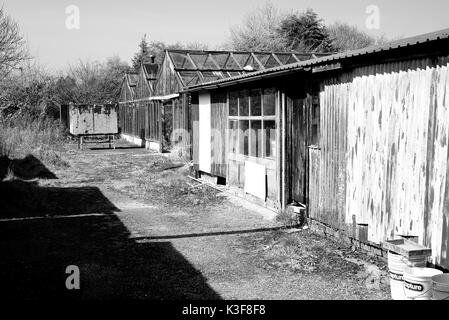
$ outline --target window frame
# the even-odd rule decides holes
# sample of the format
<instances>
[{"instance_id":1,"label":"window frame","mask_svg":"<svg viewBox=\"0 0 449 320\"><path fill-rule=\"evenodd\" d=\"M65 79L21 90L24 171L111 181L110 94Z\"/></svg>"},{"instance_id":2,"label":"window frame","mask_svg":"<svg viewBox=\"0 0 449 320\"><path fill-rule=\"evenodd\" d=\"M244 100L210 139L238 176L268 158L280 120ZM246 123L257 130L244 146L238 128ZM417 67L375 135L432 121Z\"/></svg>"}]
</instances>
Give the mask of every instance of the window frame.
<instances>
[{"instance_id":1,"label":"window frame","mask_svg":"<svg viewBox=\"0 0 449 320\"><path fill-rule=\"evenodd\" d=\"M262 131L262 139L259 144L260 152L261 156L253 156L252 153L253 138L252 129L252 121L260 121L261 125L261 130L264 130L265 125L265 121L274 121L276 130L275 131L275 137L276 149L278 144L277 137L278 133L277 130L278 126L277 115L278 111L277 102L276 88L272 87L268 88L263 88L245 89L229 91L228 94L228 109L231 94L237 94L237 115L228 115L227 126L229 130L230 126L230 121L237 121L237 130L236 138L237 145L235 147L235 153L228 148L228 152L237 156L241 156L249 158L259 159L276 160L276 154L271 154L270 156L266 156L266 140L269 135ZM249 131L248 140L248 154L240 153L241 136L240 123L241 119L248 121L248 127ZM273 91L272 93L274 97L274 115L264 115L264 95L265 91ZM260 107L260 116L252 116L252 95L253 91L259 91ZM247 92L248 106L248 116L240 116L240 96L241 92ZM228 141L232 133L231 133L230 131L228 134ZM257 133L253 135L258 138L258 134Z\"/></svg>"}]
</instances>

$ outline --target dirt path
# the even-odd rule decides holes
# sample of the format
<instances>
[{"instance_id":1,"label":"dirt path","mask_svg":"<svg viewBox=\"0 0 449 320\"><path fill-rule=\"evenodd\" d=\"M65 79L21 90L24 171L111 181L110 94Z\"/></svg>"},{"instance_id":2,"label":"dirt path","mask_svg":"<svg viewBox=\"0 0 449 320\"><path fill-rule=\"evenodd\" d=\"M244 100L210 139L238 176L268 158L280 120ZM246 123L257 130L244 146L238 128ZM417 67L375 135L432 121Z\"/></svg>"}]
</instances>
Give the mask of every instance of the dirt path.
<instances>
[{"instance_id":1,"label":"dirt path","mask_svg":"<svg viewBox=\"0 0 449 320\"><path fill-rule=\"evenodd\" d=\"M30 298L51 297L96 298L207 299L387 299L389 294L382 265L367 262L368 257L351 251L305 230L289 234L279 223L265 219L261 214L228 199L211 188L197 185L187 178L188 167L172 168L174 164L165 157L138 149L118 149L114 151L102 150L73 151L67 155L71 167L64 170L54 170L57 180L40 180L27 192L34 200L45 199L47 204L35 211L27 207L11 207L0 224L0 254L9 258L0 262L1 280L10 289L11 295ZM81 290L71 291L64 289L66 265L78 265L81 273ZM14 215L25 220L9 220ZM42 218L42 210L49 214Z\"/></svg>"}]
</instances>

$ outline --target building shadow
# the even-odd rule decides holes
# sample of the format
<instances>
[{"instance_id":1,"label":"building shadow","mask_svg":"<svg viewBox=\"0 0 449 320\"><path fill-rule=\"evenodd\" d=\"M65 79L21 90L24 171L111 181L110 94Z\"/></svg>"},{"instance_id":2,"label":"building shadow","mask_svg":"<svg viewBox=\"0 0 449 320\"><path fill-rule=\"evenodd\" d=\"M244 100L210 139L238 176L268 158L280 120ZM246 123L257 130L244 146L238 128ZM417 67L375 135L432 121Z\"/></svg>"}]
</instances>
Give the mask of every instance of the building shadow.
<instances>
[{"instance_id":1,"label":"building shadow","mask_svg":"<svg viewBox=\"0 0 449 320\"><path fill-rule=\"evenodd\" d=\"M37 178L46 179L57 179L56 175L52 172L38 159L34 156L30 154L24 158L20 159L10 159L5 156L0 157L0 181L4 179L8 173L9 169L14 176L24 180L29 180Z\"/></svg>"},{"instance_id":2,"label":"building shadow","mask_svg":"<svg viewBox=\"0 0 449 320\"><path fill-rule=\"evenodd\" d=\"M114 212L120 211L95 187L68 188L50 188L40 187L33 182L17 181L9 181L0 183L2 197L0 208L7 204L13 217L38 217L21 219L4 219L0 221L0 281L3 299L38 300L121 299L182 300L220 299L219 295L209 286L202 274L167 241L162 241L139 243L130 238L130 233ZM67 290L66 281L69 276L65 271L68 265L76 265L80 271L80 290ZM11 202L20 202L15 206L11 208ZM5 202L4 195L9 198L9 202ZM44 216L51 211L53 216ZM77 213L82 215L73 216L69 214ZM30 192L35 195L28 198Z\"/></svg>"},{"instance_id":3,"label":"building shadow","mask_svg":"<svg viewBox=\"0 0 449 320\"><path fill-rule=\"evenodd\" d=\"M29 182L21 180L0 181L0 209L0 218L16 218L37 217L81 215L97 213L110 214L119 211L102 193L98 188L93 186L61 188L59 187L47 187L39 186L36 181Z\"/></svg>"}]
</instances>

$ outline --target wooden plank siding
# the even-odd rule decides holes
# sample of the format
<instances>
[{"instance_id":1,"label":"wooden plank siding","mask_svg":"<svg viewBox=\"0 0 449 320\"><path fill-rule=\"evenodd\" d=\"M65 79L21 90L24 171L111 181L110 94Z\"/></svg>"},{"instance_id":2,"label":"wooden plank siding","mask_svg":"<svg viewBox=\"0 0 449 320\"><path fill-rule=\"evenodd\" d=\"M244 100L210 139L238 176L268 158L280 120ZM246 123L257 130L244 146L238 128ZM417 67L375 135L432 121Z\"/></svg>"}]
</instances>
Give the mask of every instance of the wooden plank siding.
<instances>
[{"instance_id":1,"label":"wooden plank siding","mask_svg":"<svg viewBox=\"0 0 449 320\"><path fill-rule=\"evenodd\" d=\"M191 109L192 131L192 155L194 170L197 171L199 170L199 104L198 95L194 93L191 97Z\"/></svg>"},{"instance_id":2,"label":"wooden plank siding","mask_svg":"<svg viewBox=\"0 0 449 320\"><path fill-rule=\"evenodd\" d=\"M166 51L164 60L158 72L157 80L155 81L154 88L154 96L163 96L172 94L177 93L181 91L183 87L181 81L177 76L175 72L173 63L170 57Z\"/></svg>"},{"instance_id":3,"label":"wooden plank siding","mask_svg":"<svg viewBox=\"0 0 449 320\"><path fill-rule=\"evenodd\" d=\"M171 145L171 149L176 149L178 153L179 153L188 159L190 159L191 147L190 126L189 122L190 117L189 104L189 97L187 94L183 94L178 98L171 100L172 104L172 111L171 113L172 119L167 121L172 123Z\"/></svg>"},{"instance_id":4,"label":"wooden plank siding","mask_svg":"<svg viewBox=\"0 0 449 320\"><path fill-rule=\"evenodd\" d=\"M121 87L119 101L123 102L132 100L134 96L134 92L133 91L129 85L129 83L124 78L124 80Z\"/></svg>"},{"instance_id":5,"label":"wooden plank siding","mask_svg":"<svg viewBox=\"0 0 449 320\"><path fill-rule=\"evenodd\" d=\"M449 168L448 164L449 110L449 68L447 56L437 59L426 58L359 67L322 81L320 96L320 150L309 150L309 213L311 217L339 229L346 229L350 234L353 223L368 225L368 241L378 244L395 236L417 236L419 243L432 248L432 262L447 268L449 264Z\"/></svg>"},{"instance_id":6,"label":"wooden plank siding","mask_svg":"<svg viewBox=\"0 0 449 320\"><path fill-rule=\"evenodd\" d=\"M226 92L215 92L211 94L211 174L225 178L227 173L226 139L228 116L227 96Z\"/></svg>"},{"instance_id":7,"label":"wooden plank siding","mask_svg":"<svg viewBox=\"0 0 449 320\"><path fill-rule=\"evenodd\" d=\"M137 81L136 86L134 90L134 99L137 100L149 97L153 95L153 90L147 78L147 75L144 69L143 65L141 65L139 72Z\"/></svg>"}]
</instances>

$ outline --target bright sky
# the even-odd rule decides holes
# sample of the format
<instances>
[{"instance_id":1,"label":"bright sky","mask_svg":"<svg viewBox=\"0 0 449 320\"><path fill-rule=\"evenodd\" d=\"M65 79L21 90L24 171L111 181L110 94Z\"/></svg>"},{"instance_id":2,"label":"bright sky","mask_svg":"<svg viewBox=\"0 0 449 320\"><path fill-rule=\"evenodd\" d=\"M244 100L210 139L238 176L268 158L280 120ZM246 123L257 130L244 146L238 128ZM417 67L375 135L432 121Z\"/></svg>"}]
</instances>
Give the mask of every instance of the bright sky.
<instances>
[{"instance_id":1,"label":"bright sky","mask_svg":"<svg viewBox=\"0 0 449 320\"><path fill-rule=\"evenodd\" d=\"M263 5L263 1L249 0L123 0L118 1L104 0L1 0L7 13L18 21L34 56L50 70L63 69L71 62L75 62L79 59L102 60L113 55L117 55L129 62L144 32L152 39L171 43L179 41L184 42L200 42L209 44L212 48L224 42L228 34L229 27L240 23L245 15L255 7ZM309 7L314 9L327 24L338 20L356 25L363 30L375 35L384 34L388 37L409 36L449 28L449 0L273 0L274 5L282 9L303 11ZM66 29L66 7L74 4L80 9L80 29ZM369 15L366 11L371 4L379 7L380 30L368 30L365 23Z\"/></svg>"}]
</instances>

